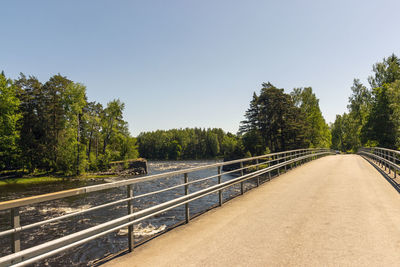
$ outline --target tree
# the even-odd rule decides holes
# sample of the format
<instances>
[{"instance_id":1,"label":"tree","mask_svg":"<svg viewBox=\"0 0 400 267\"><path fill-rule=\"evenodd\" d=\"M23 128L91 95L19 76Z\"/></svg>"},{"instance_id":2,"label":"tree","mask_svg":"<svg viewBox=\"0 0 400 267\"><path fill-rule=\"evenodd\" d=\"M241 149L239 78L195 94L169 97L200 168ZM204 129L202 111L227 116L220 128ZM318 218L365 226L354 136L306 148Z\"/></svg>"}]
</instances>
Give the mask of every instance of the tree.
<instances>
[{"instance_id":1,"label":"tree","mask_svg":"<svg viewBox=\"0 0 400 267\"><path fill-rule=\"evenodd\" d=\"M398 57L393 54L387 58L384 58L382 62L374 64L373 69L374 75L369 77L369 82L372 88L372 104L366 122L362 127L361 132L361 140L364 144L369 142L373 142L381 146L388 148L396 148L397 133L395 117L393 117L394 111L396 104L390 101L395 94L392 84L393 84L400 79L400 61ZM392 90L388 89L392 87Z\"/></svg>"},{"instance_id":2,"label":"tree","mask_svg":"<svg viewBox=\"0 0 400 267\"><path fill-rule=\"evenodd\" d=\"M19 79L17 79L15 83L19 90L20 108L22 117L19 121L20 136L19 143L21 154L21 164L31 172L37 168L44 168L48 165L46 144L47 120L46 106L44 94L42 87L43 86L36 77L32 76L27 77L21 73Z\"/></svg>"},{"instance_id":3,"label":"tree","mask_svg":"<svg viewBox=\"0 0 400 267\"><path fill-rule=\"evenodd\" d=\"M246 120L241 121L239 129L239 133L241 134L247 132L260 129L260 120L259 115L260 117L259 102L259 98L255 92L254 91L252 100L250 102L250 106L248 110L246 111L245 116Z\"/></svg>"},{"instance_id":4,"label":"tree","mask_svg":"<svg viewBox=\"0 0 400 267\"><path fill-rule=\"evenodd\" d=\"M372 102L372 97L371 93L358 79L354 79L353 84L351 88L353 94L349 98L349 103L348 108L350 113L357 121L360 126L364 125L370 109Z\"/></svg>"},{"instance_id":5,"label":"tree","mask_svg":"<svg viewBox=\"0 0 400 267\"><path fill-rule=\"evenodd\" d=\"M259 95L254 94L249 107L245 114L245 120L241 122L240 133L243 137L243 142L245 149L249 151L253 154L261 154L268 149L272 151L283 151L288 149L308 146L304 134L307 130L307 126L302 112L300 108L295 106L293 99L290 95L284 93L284 89L278 89L270 83L263 83L261 90Z\"/></svg>"},{"instance_id":6,"label":"tree","mask_svg":"<svg viewBox=\"0 0 400 267\"><path fill-rule=\"evenodd\" d=\"M381 87L385 84L389 84L395 82L395 81L400 79L400 59L395 55L393 54L387 58L384 58L382 62L379 62L373 65L373 69L374 75L373 75L368 78L371 88L377 88Z\"/></svg>"},{"instance_id":7,"label":"tree","mask_svg":"<svg viewBox=\"0 0 400 267\"><path fill-rule=\"evenodd\" d=\"M19 132L17 128L17 123L21 116L19 109L20 102L17 96L17 89L12 80L5 77L4 72L0 74L0 170L9 169L15 169L18 165L17 161L19 152L17 144L19 137Z\"/></svg>"},{"instance_id":8,"label":"tree","mask_svg":"<svg viewBox=\"0 0 400 267\"><path fill-rule=\"evenodd\" d=\"M60 135L65 128L65 122L66 116L63 104L63 96L67 87L72 81L58 74L53 76L44 84L42 88L43 92L44 104L45 104L44 109L43 119L46 126L45 131L45 146L47 151L48 167L50 169L57 170L58 151L57 151Z\"/></svg>"},{"instance_id":9,"label":"tree","mask_svg":"<svg viewBox=\"0 0 400 267\"><path fill-rule=\"evenodd\" d=\"M86 157L85 156L84 146L81 142L81 124L84 109L87 104L86 97L86 87L79 83L70 82L63 92L62 98L63 108L65 115L65 125L64 134L60 138L58 146L62 149L58 149L58 159L57 166L62 166L63 173L73 173L77 175L85 171L86 165L84 161Z\"/></svg>"},{"instance_id":10,"label":"tree","mask_svg":"<svg viewBox=\"0 0 400 267\"><path fill-rule=\"evenodd\" d=\"M124 104L119 100L113 100L106 105L108 106L104 109L104 113L102 115L102 123L103 145L103 155L104 153L105 155L107 146L119 123L122 122L122 113L124 108Z\"/></svg>"},{"instance_id":11,"label":"tree","mask_svg":"<svg viewBox=\"0 0 400 267\"><path fill-rule=\"evenodd\" d=\"M400 80L397 80L389 85L388 84L388 88L387 92L389 101L389 106L392 112L391 121L393 121L394 127L394 133L396 137L395 145L396 149L400 149Z\"/></svg>"},{"instance_id":12,"label":"tree","mask_svg":"<svg viewBox=\"0 0 400 267\"><path fill-rule=\"evenodd\" d=\"M311 87L307 87L303 88L296 88L292 91L291 95L294 102L296 106L300 108L305 117L307 126L306 128L305 137L312 147L330 147L331 143L331 137L329 128L324 119L321 111L319 105L319 101L313 92Z\"/></svg>"},{"instance_id":13,"label":"tree","mask_svg":"<svg viewBox=\"0 0 400 267\"><path fill-rule=\"evenodd\" d=\"M17 145L19 152L18 164L32 172L36 169L54 172L61 172L67 175L78 175L87 170L97 170L99 165L106 168L110 160L120 160L138 157L136 139L130 136L127 123L122 119L123 103L118 100L111 101L105 110L102 105L94 102L87 104L86 87L80 83L76 83L59 74L52 77L44 84L40 83L37 78L31 76L27 77L21 73L19 78L15 82L15 94L18 98L19 103L18 110L21 114L20 118L17 122L15 140L18 140ZM104 152L99 154L99 149Z\"/></svg>"},{"instance_id":14,"label":"tree","mask_svg":"<svg viewBox=\"0 0 400 267\"><path fill-rule=\"evenodd\" d=\"M388 93L388 86L384 84L384 86L373 89L374 98L371 110L368 116L366 123L361 130L361 141L365 144L369 141L376 143L380 146L388 148L395 148L396 136L396 132L395 125L392 119L393 110L390 106L389 98Z\"/></svg>"},{"instance_id":15,"label":"tree","mask_svg":"<svg viewBox=\"0 0 400 267\"><path fill-rule=\"evenodd\" d=\"M355 152L358 145L359 139L357 123L354 119L350 114L345 113L342 115L337 115L335 121L331 127L332 139L332 148L342 151Z\"/></svg>"},{"instance_id":16,"label":"tree","mask_svg":"<svg viewBox=\"0 0 400 267\"><path fill-rule=\"evenodd\" d=\"M101 117L103 113L103 106L99 103L93 102L89 102L85 108L83 113L84 119L82 125L84 129L82 138L83 138L85 144L87 149L86 154L90 164L92 167L96 168L96 161L98 157L99 153L99 144L101 136L100 132L101 128ZM92 155L92 148L94 145L94 155Z\"/></svg>"}]
</instances>

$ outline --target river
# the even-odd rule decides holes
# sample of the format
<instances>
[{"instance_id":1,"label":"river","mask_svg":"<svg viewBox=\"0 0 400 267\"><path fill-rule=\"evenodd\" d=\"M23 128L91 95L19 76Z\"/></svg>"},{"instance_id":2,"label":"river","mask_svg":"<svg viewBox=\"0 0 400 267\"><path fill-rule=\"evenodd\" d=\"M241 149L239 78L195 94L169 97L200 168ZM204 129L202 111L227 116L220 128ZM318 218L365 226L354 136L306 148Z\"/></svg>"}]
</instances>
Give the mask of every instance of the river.
<instances>
[{"instance_id":1,"label":"river","mask_svg":"<svg viewBox=\"0 0 400 267\"><path fill-rule=\"evenodd\" d=\"M84 214L38 227L21 233L21 248L25 249L38 244L58 238L119 217L127 214L127 204L122 204ZM27 206L21 208L21 226L43 220L99 205L127 197L126 187L120 187L106 190ZM33 266L84 266L93 265L97 260L126 249L128 245L126 228L117 232L109 234L59 254L36 264ZM107 178L98 180L80 181L69 181L58 183L24 186L11 185L0 188L0 201L30 196L73 188L118 180L123 178ZM184 220L184 205L146 220L139 224L134 226L135 242L139 242L158 233L175 224ZM149 162L149 175L215 163L215 161L165 161ZM183 195L184 191L183 187L155 195L136 199L134 203L135 211L141 210ZM179 184L183 182L183 176L181 175L135 184L134 194L137 195L157 190ZM207 210L218 202L218 194L213 194L189 203L191 216ZM189 174L189 182L198 179L217 174L217 168L194 172ZM0 231L9 229L10 215L8 211L0 211ZM193 192L218 182L216 178L194 184L189 187L189 192ZM10 239L8 237L0 239L0 257L10 253ZM237 186L224 190L223 196L224 200L230 199L241 192L238 184ZM222 182L231 179L235 176L223 175ZM255 183L249 182L244 186L252 187Z\"/></svg>"}]
</instances>

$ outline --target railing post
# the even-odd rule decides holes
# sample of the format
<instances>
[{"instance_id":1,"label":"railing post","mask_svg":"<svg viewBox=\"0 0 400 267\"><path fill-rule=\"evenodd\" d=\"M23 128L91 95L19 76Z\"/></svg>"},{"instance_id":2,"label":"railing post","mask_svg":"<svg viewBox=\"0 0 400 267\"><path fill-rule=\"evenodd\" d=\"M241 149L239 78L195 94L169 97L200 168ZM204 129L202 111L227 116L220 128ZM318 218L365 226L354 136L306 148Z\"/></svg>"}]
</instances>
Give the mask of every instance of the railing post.
<instances>
[{"instance_id":1,"label":"railing post","mask_svg":"<svg viewBox=\"0 0 400 267\"><path fill-rule=\"evenodd\" d=\"M186 203L185 206L185 217L186 223L189 223L190 219L190 216L189 203ZM184 173L184 183L186 184L185 187L185 195L188 195L189 193L189 185L187 185L188 181L188 174L186 173Z\"/></svg>"},{"instance_id":2,"label":"railing post","mask_svg":"<svg viewBox=\"0 0 400 267\"><path fill-rule=\"evenodd\" d=\"M21 250L20 241L20 232L16 232L12 234L11 243L11 247L12 253L15 253L20 251ZM11 209L11 226L12 228L16 228L20 227L20 219L19 208L17 207Z\"/></svg>"},{"instance_id":3,"label":"railing post","mask_svg":"<svg viewBox=\"0 0 400 267\"><path fill-rule=\"evenodd\" d=\"M276 164L279 164L279 161L278 156L280 155L276 155ZM279 177L280 173L279 167L277 169L278 175Z\"/></svg>"},{"instance_id":4,"label":"railing post","mask_svg":"<svg viewBox=\"0 0 400 267\"><path fill-rule=\"evenodd\" d=\"M284 161L282 162L286 162L287 160L286 155L288 154L284 153L283 156L284 154ZM287 165L285 164L284 168L285 166L285 173L287 170Z\"/></svg>"},{"instance_id":5,"label":"railing post","mask_svg":"<svg viewBox=\"0 0 400 267\"><path fill-rule=\"evenodd\" d=\"M384 150L383 152L382 150L382 159L383 157L382 163L382 167L384 167L386 171L386 169L385 154Z\"/></svg>"},{"instance_id":6,"label":"railing post","mask_svg":"<svg viewBox=\"0 0 400 267\"><path fill-rule=\"evenodd\" d=\"M269 171L268 174L268 181L272 180L271 179L271 171ZM270 167L272 162L272 158L270 157L269 156L269 160L270 164L269 162L268 167Z\"/></svg>"},{"instance_id":7,"label":"railing post","mask_svg":"<svg viewBox=\"0 0 400 267\"><path fill-rule=\"evenodd\" d=\"M381 160L382 154L382 153L379 149L378 152L377 152L380 158L379 160L379 164L382 168L383 167L382 162L382 158Z\"/></svg>"},{"instance_id":8,"label":"railing post","mask_svg":"<svg viewBox=\"0 0 400 267\"><path fill-rule=\"evenodd\" d=\"M393 158L393 162L396 166L397 164L397 160L396 153L394 152L392 154ZM393 170L394 174L394 178L396 178L397 174L397 170L395 167Z\"/></svg>"},{"instance_id":9,"label":"railing post","mask_svg":"<svg viewBox=\"0 0 400 267\"><path fill-rule=\"evenodd\" d=\"M243 162L240 162L240 165L241 170L240 172L242 177L244 175L243 164ZM240 183L241 187L241 193L243 196L244 192L244 183L243 181Z\"/></svg>"},{"instance_id":10,"label":"railing post","mask_svg":"<svg viewBox=\"0 0 400 267\"><path fill-rule=\"evenodd\" d=\"M132 252L134 248L134 227L133 225L129 225L128 228L128 246L129 252ZM133 185L127 185L127 196L128 198L132 198L134 194L133 191ZM133 199L132 199L128 201L128 214L130 214L134 213ZM133 219L129 219L130 221Z\"/></svg>"},{"instance_id":11,"label":"railing post","mask_svg":"<svg viewBox=\"0 0 400 267\"><path fill-rule=\"evenodd\" d=\"M256 171L260 170L259 169L259 165L258 167L259 161L260 160L256 159L256 163L257 167L256 165ZM260 184L260 178L258 174L257 177L257 188Z\"/></svg>"},{"instance_id":12,"label":"railing post","mask_svg":"<svg viewBox=\"0 0 400 267\"><path fill-rule=\"evenodd\" d=\"M222 183L221 182L221 166L218 166L218 184ZM219 206L222 206L223 203L221 202L223 201L222 196L222 190L223 189L219 190Z\"/></svg>"},{"instance_id":13,"label":"railing post","mask_svg":"<svg viewBox=\"0 0 400 267\"><path fill-rule=\"evenodd\" d=\"M385 151L384 154L384 159L386 160L385 163L385 171L386 171L388 166L387 161L387 151Z\"/></svg>"}]
</instances>

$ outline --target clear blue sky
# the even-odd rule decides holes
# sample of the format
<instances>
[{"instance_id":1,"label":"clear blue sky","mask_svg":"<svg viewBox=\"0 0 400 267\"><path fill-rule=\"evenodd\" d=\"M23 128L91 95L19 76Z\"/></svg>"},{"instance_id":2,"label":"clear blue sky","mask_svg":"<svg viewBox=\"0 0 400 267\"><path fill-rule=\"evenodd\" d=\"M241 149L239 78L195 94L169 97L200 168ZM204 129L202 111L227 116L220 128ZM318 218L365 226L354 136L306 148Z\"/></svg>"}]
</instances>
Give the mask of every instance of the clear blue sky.
<instances>
[{"instance_id":1,"label":"clear blue sky","mask_svg":"<svg viewBox=\"0 0 400 267\"><path fill-rule=\"evenodd\" d=\"M254 91L259 91L261 83L269 81L275 85L290 90L294 87L312 86L320 102L320 107L327 122L333 122L336 114L345 112L353 78L358 77L364 82L371 73L372 65L393 53L400 55L400 1L394 1L294 1L235 1L231 0L173 1L12 1L1 2L0 68L10 77L16 78L20 72L37 77L43 82L53 75L59 73L86 85L89 100L105 104L113 98L120 98L126 105L124 116L129 123L131 132L135 136L142 131L187 127L220 127L228 131L236 132Z\"/></svg>"}]
</instances>

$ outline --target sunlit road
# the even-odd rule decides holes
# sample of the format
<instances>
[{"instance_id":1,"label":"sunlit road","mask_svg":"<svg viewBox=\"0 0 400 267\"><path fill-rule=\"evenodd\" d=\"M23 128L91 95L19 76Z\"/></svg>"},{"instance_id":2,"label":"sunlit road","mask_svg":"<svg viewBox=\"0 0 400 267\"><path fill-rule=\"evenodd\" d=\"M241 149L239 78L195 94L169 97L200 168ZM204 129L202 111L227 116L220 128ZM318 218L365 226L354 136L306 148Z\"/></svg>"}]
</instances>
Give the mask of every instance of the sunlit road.
<instances>
[{"instance_id":1,"label":"sunlit road","mask_svg":"<svg viewBox=\"0 0 400 267\"><path fill-rule=\"evenodd\" d=\"M366 160L356 155L336 155L322 158L299 167L225 204L220 208L215 209L193 220L189 224L175 229L141 246L131 253L107 263L106 266L400 266L400 195Z\"/></svg>"}]
</instances>

